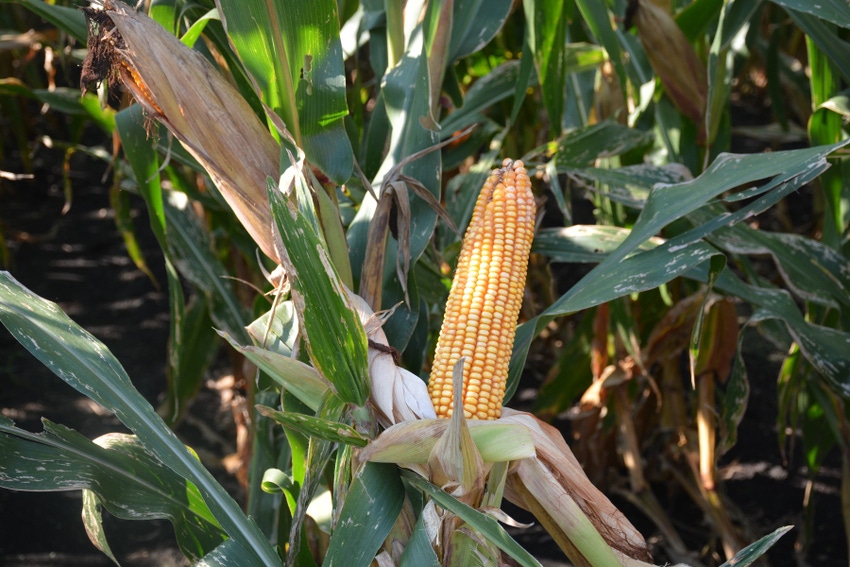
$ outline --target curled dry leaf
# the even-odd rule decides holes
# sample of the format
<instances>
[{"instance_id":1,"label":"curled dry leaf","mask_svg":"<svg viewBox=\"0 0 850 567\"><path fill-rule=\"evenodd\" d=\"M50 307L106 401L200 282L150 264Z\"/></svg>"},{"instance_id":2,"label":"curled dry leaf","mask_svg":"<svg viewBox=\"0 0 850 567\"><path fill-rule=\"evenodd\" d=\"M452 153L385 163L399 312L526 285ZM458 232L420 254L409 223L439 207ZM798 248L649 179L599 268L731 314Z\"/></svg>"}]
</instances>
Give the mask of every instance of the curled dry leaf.
<instances>
[{"instance_id":1,"label":"curled dry leaf","mask_svg":"<svg viewBox=\"0 0 850 567\"><path fill-rule=\"evenodd\" d=\"M90 71L84 76L85 86L100 81L115 73L151 117L162 123L203 166L240 221L265 254L279 262L273 243L270 212L266 195L266 177L278 178L280 147L242 96L202 55L186 46L153 20L118 1L105 0L86 10L89 18L98 6L114 25L97 13L99 33L88 45L100 46L92 51L101 58L83 69ZM109 62L108 71L103 59Z\"/></svg>"}]
</instances>

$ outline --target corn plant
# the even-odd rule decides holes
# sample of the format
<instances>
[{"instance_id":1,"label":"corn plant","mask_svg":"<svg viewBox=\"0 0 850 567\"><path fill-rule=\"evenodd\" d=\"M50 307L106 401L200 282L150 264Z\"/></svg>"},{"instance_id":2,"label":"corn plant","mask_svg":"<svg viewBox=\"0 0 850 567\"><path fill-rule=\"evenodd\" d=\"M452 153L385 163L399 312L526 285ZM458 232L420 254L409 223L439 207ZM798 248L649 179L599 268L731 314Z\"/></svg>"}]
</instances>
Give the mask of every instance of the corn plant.
<instances>
[{"instance_id":1,"label":"corn plant","mask_svg":"<svg viewBox=\"0 0 850 567\"><path fill-rule=\"evenodd\" d=\"M843 107L836 92L845 71L840 49L850 10L838 7L813 15L796 2L778 2L805 34L810 60L820 62L809 148L748 155L724 154L731 133L726 106L741 36L768 10L754 2L694 2L676 13L652 3L544 2L335 2L153 2L147 16L116 1L95 2L82 14L32 0L24 3L88 44L80 102L73 107L118 135L125 155L118 173L145 197L166 261L175 337L188 336L181 276L202 292L220 337L258 367L247 515L178 440L102 344L6 273L0 274L0 320L19 341L64 380L118 416L134 435L88 439L49 421L38 435L0 420L0 485L15 490L84 490L86 526L99 548L110 554L100 521L100 506L123 518L170 518L186 557L208 565L499 564L506 555L523 566L540 564L496 522L512 523L500 507L505 498L530 511L577 565L646 565L653 561L643 537L590 480L557 430L530 414L504 407L517 389L529 353L544 329L570 315L592 309L594 348L569 345L537 405L541 413L564 410L583 389L589 431L606 432L598 414L609 403L614 411L633 500L665 537L667 554L684 563L697 564L653 497L641 462L640 409L634 392L654 384L665 408L646 421L687 439L677 454L690 467L678 477L703 506L730 565L746 565L785 532L784 528L745 549L717 489L716 460L732 443L748 397L733 299L753 307L747 326L769 322L796 345L783 374L786 412L801 420L801 390L824 406L833 441L844 441L848 336L842 312L847 302L846 217L843 212ZM274 300L253 319L235 293L190 200L228 226L235 248L254 258L253 278L266 269ZM811 182L823 184L828 241L758 231L745 222ZM538 258L597 265L567 292L528 314L518 327L529 245ZM177 342L171 361L170 422L192 394L198 351ZM506 197L532 189L539 198L547 187L565 226L533 229L534 207L526 193L518 214ZM577 225L561 184L567 176L595 193L598 225ZM688 353L697 412L688 414L673 362L680 351ZM767 283L754 274L747 255L771 253L788 289ZM104 105L123 89L137 102L116 112ZM579 357L591 357L592 384L580 381ZM532 128L537 105L545 107L548 129ZM318 516L323 492L331 497L323 523L305 521ZM443 315L449 268L457 255L454 283ZM191 189L194 174L207 180L206 193ZM27 94L51 102L47 93L17 85ZM430 357L440 319L444 319L433 364ZM642 304L648 321L630 316ZM800 268L803 253L817 270ZM811 304L801 314L795 296ZM635 34L611 22L634 24ZM432 366L429 385L419 375Z\"/></svg>"}]
</instances>

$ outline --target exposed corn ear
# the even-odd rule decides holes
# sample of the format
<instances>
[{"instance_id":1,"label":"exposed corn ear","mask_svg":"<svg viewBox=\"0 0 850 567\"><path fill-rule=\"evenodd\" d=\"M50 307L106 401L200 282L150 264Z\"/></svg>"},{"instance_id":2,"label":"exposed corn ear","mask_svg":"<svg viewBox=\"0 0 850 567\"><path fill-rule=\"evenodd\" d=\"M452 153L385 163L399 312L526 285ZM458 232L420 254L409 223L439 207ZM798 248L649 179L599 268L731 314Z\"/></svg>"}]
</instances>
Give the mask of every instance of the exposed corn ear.
<instances>
[{"instance_id":1,"label":"exposed corn ear","mask_svg":"<svg viewBox=\"0 0 850 567\"><path fill-rule=\"evenodd\" d=\"M429 393L438 417L451 417L453 407L452 368L461 357L467 357L468 362L464 371L463 402L464 414L469 419L496 419L500 416L518 316L522 301L529 255L534 232L535 206L529 178L522 162L506 159L501 168L494 170L483 186L466 233L448 301L429 382Z\"/></svg>"}]
</instances>

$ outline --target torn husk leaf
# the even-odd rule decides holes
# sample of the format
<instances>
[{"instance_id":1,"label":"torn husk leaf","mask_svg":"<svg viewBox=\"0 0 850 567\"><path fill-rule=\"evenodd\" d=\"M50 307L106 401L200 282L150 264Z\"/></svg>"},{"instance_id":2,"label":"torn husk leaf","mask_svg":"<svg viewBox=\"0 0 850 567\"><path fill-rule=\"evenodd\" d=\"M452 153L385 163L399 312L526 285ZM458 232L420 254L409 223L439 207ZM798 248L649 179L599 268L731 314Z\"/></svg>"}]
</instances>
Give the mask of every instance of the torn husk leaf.
<instances>
[{"instance_id":1,"label":"torn husk leaf","mask_svg":"<svg viewBox=\"0 0 850 567\"><path fill-rule=\"evenodd\" d=\"M532 436L537 456L520 461L509 473L504 496L520 506L527 506L534 511L535 505L526 502L527 494L531 494L552 520L554 526L545 526L550 529L556 528L589 559L585 546L596 553L595 537L587 525L588 519L592 527L610 548L625 557L643 561L652 561L643 537L616 507L589 480L558 430L527 413L504 408L501 422L523 424Z\"/></svg>"},{"instance_id":2,"label":"torn husk leaf","mask_svg":"<svg viewBox=\"0 0 850 567\"><path fill-rule=\"evenodd\" d=\"M371 400L378 411L380 424L385 427L402 422L425 419L435 419L436 415L428 393L426 384L422 379L396 364L393 353L396 352L389 345L387 338L381 327L383 321L381 315L374 312L362 297L347 290L351 306L357 313L366 331L369 342L368 352Z\"/></svg>"},{"instance_id":3,"label":"torn husk leaf","mask_svg":"<svg viewBox=\"0 0 850 567\"><path fill-rule=\"evenodd\" d=\"M480 503L480 497L483 493L487 470L485 469L484 462L473 441L462 410L463 369L467 357L460 357L453 369L453 382L455 390L455 411L444 434L440 437L432 451L428 462L431 473L431 481L438 486L445 487L454 484L456 488L448 491L463 502L477 507Z\"/></svg>"},{"instance_id":4,"label":"torn husk leaf","mask_svg":"<svg viewBox=\"0 0 850 567\"><path fill-rule=\"evenodd\" d=\"M115 29L99 35L97 39L111 46L113 65L125 85L150 116L163 124L204 167L233 211L263 252L278 263L271 231L271 217L266 195L266 177L277 178L279 169L279 146L242 96L201 54L189 48L147 16L133 10L121 2L106 0L102 3L104 11L115 24Z\"/></svg>"},{"instance_id":5,"label":"torn husk leaf","mask_svg":"<svg viewBox=\"0 0 850 567\"><path fill-rule=\"evenodd\" d=\"M402 465L427 463L431 451L448 427L448 420L440 419L430 419L401 422L385 430L360 453L360 459L364 461L396 463ZM468 422L471 436L484 462L489 463L511 461L532 457L535 453L530 434L521 425L485 420L473 420ZM510 439L509 443L504 441Z\"/></svg>"}]
</instances>

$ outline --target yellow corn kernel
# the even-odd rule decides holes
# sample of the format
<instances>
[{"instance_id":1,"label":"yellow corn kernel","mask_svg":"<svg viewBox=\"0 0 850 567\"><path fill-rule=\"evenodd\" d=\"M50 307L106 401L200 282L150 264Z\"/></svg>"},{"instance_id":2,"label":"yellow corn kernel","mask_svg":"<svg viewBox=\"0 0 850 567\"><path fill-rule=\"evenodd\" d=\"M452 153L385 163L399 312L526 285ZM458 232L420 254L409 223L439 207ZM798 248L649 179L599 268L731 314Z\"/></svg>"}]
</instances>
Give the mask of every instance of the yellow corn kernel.
<instances>
[{"instance_id":1,"label":"yellow corn kernel","mask_svg":"<svg viewBox=\"0 0 850 567\"><path fill-rule=\"evenodd\" d=\"M446 309L428 386L437 417L450 418L453 408L452 369L461 356L468 357L464 372L463 403L465 417L469 419L496 419L500 416L519 311L521 306L535 221L535 204L529 178L522 162L506 159L500 168L493 171L484 184L465 235Z\"/></svg>"}]
</instances>

